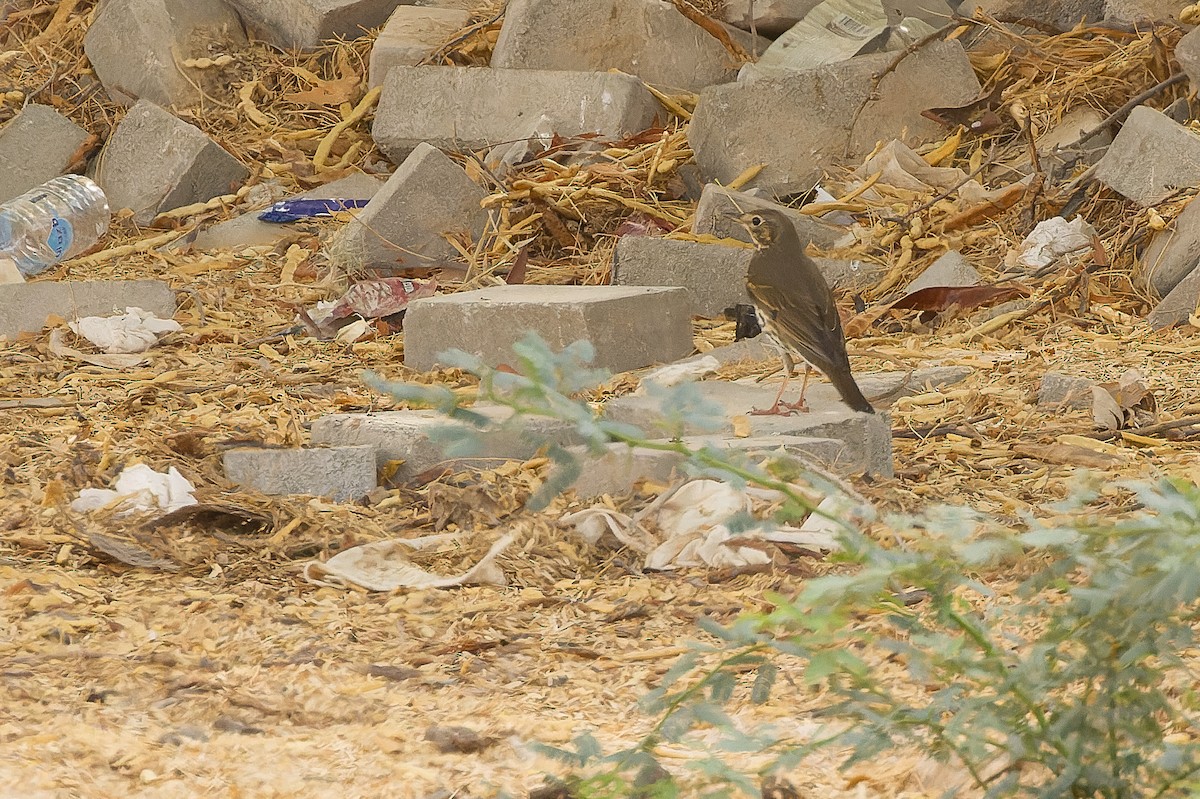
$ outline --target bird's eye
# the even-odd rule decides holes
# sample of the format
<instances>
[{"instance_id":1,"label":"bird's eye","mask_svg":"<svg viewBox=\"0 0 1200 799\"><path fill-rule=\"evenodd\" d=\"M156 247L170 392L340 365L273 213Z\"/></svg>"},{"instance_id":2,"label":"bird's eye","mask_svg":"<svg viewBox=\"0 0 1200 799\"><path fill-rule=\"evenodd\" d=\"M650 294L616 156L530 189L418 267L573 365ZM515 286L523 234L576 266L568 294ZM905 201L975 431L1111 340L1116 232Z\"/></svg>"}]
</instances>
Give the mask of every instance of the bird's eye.
<instances>
[{"instance_id":1,"label":"bird's eye","mask_svg":"<svg viewBox=\"0 0 1200 799\"><path fill-rule=\"evenodd\" d=\"M753 226L760 226L764 223L764 219L758 215L752 216L750 221Z\"/></svg>"}]
</instances>

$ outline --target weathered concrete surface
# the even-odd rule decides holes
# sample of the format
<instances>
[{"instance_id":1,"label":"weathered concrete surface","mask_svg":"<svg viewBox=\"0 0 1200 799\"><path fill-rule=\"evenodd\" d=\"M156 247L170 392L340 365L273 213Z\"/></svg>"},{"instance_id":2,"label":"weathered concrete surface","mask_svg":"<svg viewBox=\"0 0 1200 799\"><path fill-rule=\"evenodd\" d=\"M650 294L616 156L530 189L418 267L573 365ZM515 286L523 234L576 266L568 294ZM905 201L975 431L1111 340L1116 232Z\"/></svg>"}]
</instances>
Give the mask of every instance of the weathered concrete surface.
<instances>
[{"instance_id":1,"label":"weathered concrete surface","mask_svg":"<svg viewBox=\"0 0 1200 799\"><path fill-rule=\"evenodd\" d=\"M1200 203L1191 201L1166 229L1155 233L1137 263L1136 277L1140 285L1151 290L1157 297L1165 297L1195 269L1200 260Z\"/></svg>"},{"instance_id":2,"label":"weathered concrete surface","mask_svg":"<svg viewBox=\"0 0 1200 799\"><path fill-rule=\"evenodd\" d=\"M510 0L490 64L497 69L573 70L604 73L612 68L638 77L657 86L697 91L711 84L734 80L738 67L721 42L684 17L671 3L658 0L553 0ZM729 27L728 34L748 52L753 48L753 36ZM757 49L761 53L770 42L760 38Z\"/></svg>"},{"instance_id":3,"label":"weathered concrete surface","mask_svg":"<svg viewBox=\"0 0 1200 799\"><path fill-rule=\"evenodd\" d=\"M872 75L886 68L896 58L891 54L865 56L792 75L755 78L751 81L707 87L702 93L687 135L703 174L709 180L727 184L751 165L768 164L749 184L779 196L809 191L829 166L847 159L853 161L871 151L878 141L892 139L905 130L903 141L909 145L944 137L944 128L920 115L923 109L958 105L976 98L980 86L964 50L957 42L937 42L906 58L880 81L875 99L871 99Z\"/></svg>"},{"instance_id":4,"label":"weathered concrete surface","mask_svg":"<svg viewBox=\"0 0 1200 799\"><path fill-rule=\"evenodd\" d=\"M1054 372L1044 374L1039 386L1037 405L1044 407L1062 407L1075 409L1092 408L1093 402L1092 387L1097 383L1090 379Z\"/></svg>"},{"instance_id":5,"label":"weathered concrete surface","mask_svg":"<svg viewBox=\"0 0 1200 799\"><path fill-rule=\"evenodd\" d=\"M462 168L434 146L422 143L404 161L365 207L331 239L327 248L330 258L346 269L370 266L374 268L427 266L458 257L458 251L446 240L447 235L465 237L474 242L481 234L488 215L480 206L487 193L470 179Z\"/></svg>"},{"instance_id":6,"label":"weathered concrete surface","mask_svg":"<svg viewBox=\"0 0 1200 799\"><path fill-rule=\"evenodd\" d=\"M696 209L693 230L697 235L709 234L721 238L730 238L749 243L751 240L747 231L735 218L740 213L766 209L773 209L785 214L792 223L801 241L823 248L831 247L848 233L846 227L831 224L765 198L743 192L732 190L714 183L705 184Z\"/></svg>"},{"instance_id":7,"label":"weathered concrete surface","mask_svg":"<svg viewBox=\"0 0 1200 799\"><path fill-rule=\"evenodd\" d=\"M566 446L581 441L569 423L547 418L531 418L526 421L525 432L505 431L482 437L480 449L470 457L447 458L440 443L435 440L437 429L459 424L432 410L409 410L372 413L332 414L317 419L312 423L311 436L313 443L340 447L366 445L373 449L378 468L395 467L392 483L404 483L435 467L453 467L468 464L484 465L501 460L523 460L534 456L548 441ZM479 404L471 408L500 424L511 417L511 409Z\"/></svg>"},{"instance_id":8,"label":"weathered concrete surface","mask_svg":"<svg viewBox=\"0 0 1200 799\"><path fill-rule=\"evenodd\" d=\"M5 202L63 173L70 164L73 157L88 138L88 132L47 105L31 104L23 109L0 130L0 202Z\"/></svg>"},{"instance_id":9,"label":"weathered concrete surface","mask_svg":"<svg viewBox=\"0 0 1200 799\"><path fill-rule=\"evenodd\" d=\"M188 65L189 61L229 53L245 46L247 41L241 22L234 8L222 0L107 0L102 4L84 39L84 51L112 100L125 105L144 99L163 106L183 107L201 101L204 87L216 88L232 79L232 73L212 65L203 69Z\"/></svg>"},{"instance_id":10,"label":"weathered concrete surface","mask_svg":"<svg viewBox=\"0 0 1200 799\"><path fill-rule=\"evenodd\" d=\"M269 495L311 495L327 497L340 502L358 500L377 487L376 460L374 448L370 446L339 446L339 447L291 449L246 447L229 450L223 455L223 467L227 478L244 488L256 490Z\"/></svg>"},{"instance_id":11,"label":"weathered concrete surface","mask_svg":"<svg viewBox=\"0 0 1200 799\"><path fill-rule=\"evenodd\" d=\"M423 141L445 150L476 150L527 137L543 115L554 132L564 137L593 132L616 139L649 128L663 109L636 77L615 74L556 71L487 69L429 66L421 67L393 67L383 83L383 90L373 128L373 137L382 152L395 163L399 163Z\"/></svg>"},{"instance_id":12,"label":"weathered concrete surface","mask_svg":"<svg viewBox=\"0 0 1200 799\"><path fill-rule=\"evenodd\" d=\"M1188 75L1193 93L1200 89L1200 29L1192 29L1179 40L1174 51L1175 57L1183 71Z\"/></svg>"},{"instance_id":13,"label":"weathered concrete surface","mask_svg":"<svg viewBox=\"0 0 1200 799\"><path fill-rule=\"evenodd\" d=\"M99 157L96 180L106 193L113 211L130 207L138 224L148 224L158 213L234 191L249 176L249 171L215 141L194 126L183 121L149 101L142 100L132 107L113 132Z\"/></svg>"},{"instance_id":14,"label":"weathered concrete surface","mask_svg":"<svg viewBox=\"0 0 1200 799\"><path fill-rule=\"evenodd\" d=\"M269 246L295 233L295 225L269 223L258 220L257 215L262 209L257 209L219 223L200 231L183 244L197 250ZM355 173L306 192L291 196L287 199L371 199L384 185L384 181L364 173Z\"/></svg>"},{"instance_id":15,"label":"weathered concrete surface","mask_svg":"<svg viewBox=\"0 0 1200 799\"><path fill-rule=\"evenodd\" d=\"M470 12L461 9L445 8L429 8L411 5L400 5L391 15L372 46L369 64L369 89L381 84L388 73L394 66L414 66L435 53L439 47L468 25L470 21Z\"/></svg>"},{"instance_id":16,"label":"weathered concrete surface","mask_svg":"<svg viewBox=\"0 0 1200 799\"><path fill-rule=\"evenodd\" d=\"M559 349L584 338L595 346L595 366L617 372L675 360L692 352L690 303L685 289L660 287L511 285L417 300L410 304L405 319L405 365L423 372L439 365L438 354L453 347L476 355L495 367L513 359L512 346L530 331L538 333L552 348Z\"/></svg>"},{"instance_id":17,"label":"weathered concrete surface","mask_svg":"<svg viewBox=\"0 0 1200 799\"><path fill-rule=\"evenodd\" d=\"M0 285L0 335L12 338L23 332L36 332L41 330L48 316L52 315L71 320L88 316L105 316L124 312L126 307L139 307L165 319L173 317L176 307L174 293L165 282L154 280L117 281L41 281L29 283Z\"/></svg>"},{"instance_id":18,"label":"weathered concrete surface","mask_svg":"<svg viewBox=\"0 0 1200 799\"><path fill-rule=\"evenodd\" d=\"M1138 106L1132 111L1106 153L1097 165L1096 179L1122 195L1143 206L1155 205L1173 192L1178 187L1200 184L1200 136L1187 127L1179 124L1160 112L1145 106Z\"/></svg>"},{"instance_id":19,"label":"weathered concrete surface","mask_svg":"<svg viewBox=\"0 0 1200 799\"><path fill-rule=\"evenodd\" d=\"M725 21L743 30L749 31L753 28L761 35L775 38L789 29L802 19L811 9L820 4L823 0L725 0L721 13Z\"/></svg>"},{"instance_id":20,"label":"weathered concrete surface","mask_svg":"<svg viewBox=\"0 0 1200 799\"><path fill-rule=\"evenodd\" d=\"M1146 318L1150 325L1156 329L1160 329L1186 322L1195 311L1200 300L1200 269L1194 269L1179 282L1161 301Z\"/></svg>"},{"instance_id":21,"label":"weathered concrete surface","mask_svg":"<svg viewBox=\"0 0 1200 799\"><path fill-rule=\"evenodd\" d=\"M399 3L395 0L232 0L249 29L257 37L284 49L311 49L332 38L356 39L364 35L371 29L381 26Z\"/></svg>"},{"instance_id":22,"label":"weathered concrete surface","mask_svg":"<svg viewBox=\"0 0 1200 799\"><path fill-rule=\"evenodd\" d=\"M960 252L952 250L947 252L937 259L918 276L905 290L905 294L911 294L923 289L933 287L962 287L979 285L981 278L979 273Z\"/></svg>"},{"instance_id":23,"label":"weathered concrete surface","mask_svg":"<svg viewBox=\"0 0 1200 799\"><path fill-rule=\"evenodd\" d=\"M973 15L977 7L994 16L1032 19L1055 27L1064 31L1069 30L1085 19L1090 22L1097 22L1105 16L1105 0L964 0L958 7L958 13L967 16Z\"/></svg>"},{"instance_id":24,"label":"weathered concrete surface","mask_svg":"<svg viewBox=\"0 0 1200 799\"><path fill-rule=\"evenodd\" d=\"M693 313L710 317L718 315L726 308L750 301L746 289L746 274L756 250L750 248L676 240L647 236L624 236L617 242L612 267L612 281L614 285L639 286L677 286L687 290Z\"/></svg>"}]
</instances>

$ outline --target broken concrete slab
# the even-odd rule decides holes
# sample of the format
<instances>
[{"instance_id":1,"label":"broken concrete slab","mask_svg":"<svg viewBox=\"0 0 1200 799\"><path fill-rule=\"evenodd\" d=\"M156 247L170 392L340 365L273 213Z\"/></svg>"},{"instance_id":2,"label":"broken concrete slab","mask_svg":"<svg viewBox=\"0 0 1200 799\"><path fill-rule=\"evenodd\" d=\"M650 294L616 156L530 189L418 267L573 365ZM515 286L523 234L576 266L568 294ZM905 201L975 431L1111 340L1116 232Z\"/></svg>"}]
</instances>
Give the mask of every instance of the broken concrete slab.
<instances>
[{"instance_id":1,"label":"broken concrete slab","mask_svg":"<svg viewBox=\"0 0 1200 799\"><path fill-rule=\"evenodd\" d=\"M400 5L392 14L372 45L369 63L369 89L381 85L388 72L395 66L415 66L436 52L438 48L469 24L471 16L469 11L450 8L431 8L409 5Z\"/></svg>"},{"instance_id":2,"label":"broken concrete slab","mask_svg":"<svg viewBox=\"0 0 1200 799\"><path fill-rule=\"evenodd\" d=\"M672 4L655 0L590 0L586 4L573 0L510 0L491 60L493 69L574 70L592 72L621 71L663 88L697 91L709 85L735 79L737 67L726 48L713 36L686 18ZM729 37L750 52L755 38L743 31L728 27ZM756 47L761 53L770 42L760 39Z\"/></svg>"},{"instance_id":3,"label":"broken concrete slab","mask_svg":"<svg viewBox=\"0 0 1200 799\"><path fill-rule=\"evenodd\" d=\"M524 420L522 432L505 430L479 438L480 449L470 457L446 458L443 446L437 439L438 429L462 424L447 419L444 415L432 410L407 410L368 413L332 414L318 418L312 423L311 438L314 444L344 447L360 445L369 446L375 453L374 467L394 469L391 482L398 484L407 482L436 467L459 468L469 465L484 466L505 460L524 460L535 456L547 442L565 446L575 444L581 440L570 423L545 417L531 417ZM511 408L478 404L471 408L499 425L512 417Z\"/></svg>"},{"instance_id":4,"label":"broken concrete slab","mask_svg":"<svg viewBox=\"0 0 1200 799\"><path fill-rule=\"evenodd\" d=\"M42 329L48 316L54 316L72 320L88 316L106 316L124 312L127 307L139 307L163 319L173 318L176 307L174 293L165 282L155 280L109 281L46 281L0 285L0 336L13 338L23 332L37 332Z\"/></svg>"},{"instance_id":5,"label":"broken concrete slab","mask_svg":"<svg viewBox=\"0 0 1200 799\"><path fill-rule=\"evenodd\" d=\"M1186 33L1178 42L1174 51L1174 55L1180 66L1189 78L1192 92L1200 91L1200 28L1195 28Z\"/></svg>"},{"instance_id":6,"label":"broken concrete slab","mask_svg":"<svg viewBox=\"0 0 1200 799\"><path fill-rule=\"evenodd\" d=\"M818 386L811 384L807 399L810 411L789 416L767 415L748 415L752 409L770 407L778 391L777 385L751 382L702 381L694 384L701 397L721 409L722 419L744 418L748 424L748 438L791 436L839 440L843 445L842 462L878 464L878 474L891 475L891 433L889 421L885 413L868 414L855 412L821 392L811 391ZM733 436L733 430L715 431L685 420L680 430L664 419L660 399L644 395L630 395L607 402L604 412L606 418L636 426L651 435L711 436L718 433Z\"/></svg>"},{"instance_id":7,"label":"broken concrete slab","mask_svg":"<svg viewBox=\"0 0 1200 799\"><path fill-rule=\"evenodd\" d=\"M231 0L238 10L247 27L255 36L283 49L314 49L326 41L337 38L352 40L363 36L383 24L398 4L397 0Z\"/></svg>"},{"instance_id":8,"label":"broken concrete slab","mask_svg":"<svg viewBox=\"0 0 1200 799\"><path fill-rule=\"evenodd\" d=\"M1154 234L1145 250L1137 261L1136 278L1140 285L1151 290L1158 297L1165 297L1200 264L1200 203L1189 202L1167 228Z\"/></svg>"},{"instance_id":9,"label":"broken concrete slab","mask_svg":"<svg viewBox=\"0 0 1200 799\"><path fill-rule=\"evenodd\" d=\"M1187 322L1200 303L1200 269L1194 269L1179 282L1159 303L1146 318L1149 323L1154 329L1161 329Z\"/></svg>"},{"instance_id":10,"label":"broken concrete slab","mask_svg":"<svg viewBox=\"0 0 1200 799\"><path fill-rule=\"evenodd\" d=\"M261 208L208 227L181 240L179 246L188 246L194 250L207 250L223 248L239 249L260 246L270 246L296 232L296 226L292 224L279 224L264 222L257 218ZM312 190L291 196L286 199L371 199L384 185L384 181L364 173L356 172Z\"/></svg>"},{"instance_id":11,"label":"broken concrete slab","mask_svg":"<svg viewBox=\"0 0 1200 799\"><path fill-rule=\"evenodd\" d=\"M688 292L681 288L608 286L510 285L417 300L409 305L405 320L405 365L423 372L439 365L439 354L453 347L477 355L493 367L513 359L512 346L532 330L556 351L582 338L591 342L595 350L595 366L616 372L677 360L693 351Z\"/></svg>"},{"instance_id":12,"label":"broken concrete slab","mask_svg":"<svg viewBox=\"0 0 1200 799\"><path fill-rule=\"evenodd\" d=\"M163 106L183 107L197 103L207 94L217 94L234 79L232 52L246 47L247 41L238 13L223 0L108 0L101 6L84 39L84 51L112 100L129 106L141 98ZM229 63L223 66L215 59L228 55ZM203 69L196 63L200 59L208 59Z\"/></svg>"},{"instance_id":13,"label":"broken concrete slab","mask_svg":"<svg viewBox=\"0 0 1200 799\"><path fill-rule=\"evenodd\" d=\"M820 4L824 0L726 0L721 9L723 19L730 24L745 31L754 30L760 35L774 39L798 23L813 8Z\"/></svg>"},{"instance_id":14,"label":"broken concrete slab","mask_svg":"<svg viewBox=\"0 0 1200 799\"><path fill-rule=\"evenodd\" d=\"M1070 30L1082 21L1097 22L1105 16L1105 0L963 0L958 7L958 14L969 17L979 8L993 17L1030 19L1064 31Z\"/></svg>"},{"instance_id":15,"label":"broken concrete slab","mask_svg":"<svg viewBox=\"0 0 1200 799\"><path fill-rule=\"evenodd\" d=\"M380 150L396 164L403 160L417 145L426 142L445 150L477 150L531 136L540 117L545 116L554 132L563 137L595 132L607 138L620 138L650 127L663 109L638 79L627 75L562 71L484 69L436 66L414 67L394 66L387 75L373 127L373 137Z\"/></svg>"},{"instance_id":16,"label":"broken concrete slab","mask_svg":"<svg viewBox=\"0 0 1200 799\"><path fill-rule=\"evenodd\" d=\"M339 502L348 502L360 499L378 487L375 449L370 446L336 446L332 447L304 448L240 447L224 452L223 467L227 478L242 487L270 495L309 495L326 497Z\"/></svg>"},{"instance_id":17,"label":"broken concrete slab","mask_svg":"<svg viewBox=\"0 0 1200 799\"><path fill-rule=\"evenodd\" d=\"M754 78L748 82L714 86L703 89L687 135L705 179L727 184L752 165L768 164L747 186L765 189L778 197L810 190L828 167L841 160L859 158L872 150L878 141L895 137L898 132L906 131L903 142L913 144L944 137L944 128L921 116L922 109L960 105L974 99L980 91L978 80L962 46L956 42L935 42L903 60L882 79L872 96L872 75L888 67L896 58L890 54L865 56L791 75Z\"/></svg>"},{"instance_id":18,"label":"broken concrete slab","mask_svg":"<svg viewBox=\"0 0 1200 799\"><path fill-rule=\"evenodd\" d=\"M114 130L99 157L96 180L106 193L113 212L126 207L133 210L135 223L146 225L162 212L232 192L248 177L249 171L215 141L198 129L149 101L141 100L131 108Z\"/></svg>"},{"instance_id":19,"label":"broken concrete slab","mask_svg":"<svg viewBox=\"0 0 1200 799\"><path fill-rule=\"evenodd\" d=\"M1043 377L1039 386L1037 404L1042 407L1052 407L1076 409L1084 409L1093 407L1092 387L1098 383L1089 379L1056 372L1048 372Z\"/></svg>"},{"instance_id":20,"label":"broken concrete slab","mask_svg":"<svg viewBox=\"0 0 1200 799\"><path fill-rule=\"evenodd\" d=\"M951 250L939 257L916 278L912 282L905 290L905 294L912 294L925 288L938 287L955 287L978 286L982 277L960 251Z\"/></svg>"},{"instance_id":21,"label":"broken concrete slab","mask_svg":"<svg viewBox=\"0 0 1200 799\"><path fill-rule=\"evenodd\" d=\"M1136 25L1146 25L1156 23L1179 23L1182 9L1189 4L1187 0L1105 0L1105 21L1111 23L1132 23Z\"/></svg>"},{"instance_id":22,"label":"broken concrete slab","mask_svg":"<svg viewBox=\"0 0 1200 799\"><path fill-rule=\"evenodd\" d=\"M488 193L471 180L460 166L435 147L420 143L362 210L330 239L327 250L332 260L346 270L369 266L378 269L435 265L459 256L445 236L466 236L471 243L481 235L487 216L480 203Z\"/></svg>"},{"instance_id":23,"label":"broken concrete slab","mask_svg":"<svg viewBox=\"0 0 1200 799\"><path fill-rule=\"evenodd\" d=\"M879 458L874 462L865 462L852 459L858 453L837 439L781 435L749 438L721 437L687 437L682 440L686 446L696 449L707 446L728 452L733 460L745 456L755 461L780 452L804 462L811 462L816 468L845 476L864 473L879 475L891 474L893 469L889 454L880 449L872 450ZM684 455L675 452L634 448L622 443L611 445L598 456L582 445L569 450L584 463L582 472L571 488L584 500L605 494L619 495L631 492L637 483L648 480L666 484L683 474ZM668 443L664 438L653 443Z\"/></svg>"},{"instance_id":24,"label":"broken concrete slab","mask_svg":"<svg viewBox=\"0 0 1200 799\"><path fill-rule=\"evenodd\" d=\"M64 173L89 137L88 132L47 105L31 104L26 106L0 130L0 202L5 202Z\"/></svg>"},{"instance_id":25,"label":"broken concrete slab","mask_svg":"<svg viewBox=\"0 0 1200 799\"><path fill-rule=\"evenodd\" d=\"M815 217L801 213L793 208L776 203L766 198L730 189L715 183L709 183L704 186L694 217L693 232L698 235L712 235L719 238L730 238L749 243L751 239L747 230L733 218L744 212L768 209L776 210L786 215L795 228L802 242L811 243L820 248L830 248L847 234L847 228L825 222Z\"/></svg>"},{"instance_id":26,"label":"broken concrete slab","mask_svg":"<svg viewBox=\"0 0 1200 799\"><path fill-rule=\"evenodd\" d=\"M1132 111L1096 168L1095 178L1120 194L1144 207L1155 205L1182 186L1194 185L1200 181L1200 136L1187 127L1175 122L1161 112L1142 105Z\"/></svg>"},{"instance_id":27,"label":"broken concrete slab","mask_svg":"<svg viewBox=\"0 0 1200 799\"><path fill-rule=\"evenodd\" d=\"M750 302L746 289L746 275L755 250L751 248L645 236L626 235L620 238L613 255L612 280L613 285L638 286L676 286L686 289L690 300L692 313L709 317L717 316L726 308L737 304Z\"/></svg>"}]
</instances>

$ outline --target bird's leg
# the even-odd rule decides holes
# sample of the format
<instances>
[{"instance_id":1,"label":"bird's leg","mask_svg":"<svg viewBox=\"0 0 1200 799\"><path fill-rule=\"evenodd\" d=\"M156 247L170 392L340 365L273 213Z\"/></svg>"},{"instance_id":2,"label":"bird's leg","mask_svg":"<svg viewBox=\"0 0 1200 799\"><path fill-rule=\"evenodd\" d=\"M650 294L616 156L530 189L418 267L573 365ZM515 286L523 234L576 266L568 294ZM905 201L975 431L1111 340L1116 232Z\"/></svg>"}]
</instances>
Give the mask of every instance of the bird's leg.
<instances>
[{"instance_id":1,"label":"bird's leg","mask_svg":"<svg viewBox=\"0 0 1200 799\"><path fill-rule=\"evenodd\" d=\"M784 356L785 376L773 404L768 409L752 409L749 415L780 415L785 416L790 415L798 410L796 405L781 402L782 397L794 370L794 363L790 357ZM804 381L807 382L807 371ZM802 397L799 404L803 404Z\"/></svg>"},{"instance_id":2,"label":"bird's leg","mask_svg":"<svg viewBox=\"0 0 1200 799\"><path fill-rule=\"evenodd\" d=\"M812 368L810 364L806 363L805 368L801 391L798 400L793 403L782 403L783 407L800 412L808 412L809 409L804 399Z\"/></svg>"}]
</instances>

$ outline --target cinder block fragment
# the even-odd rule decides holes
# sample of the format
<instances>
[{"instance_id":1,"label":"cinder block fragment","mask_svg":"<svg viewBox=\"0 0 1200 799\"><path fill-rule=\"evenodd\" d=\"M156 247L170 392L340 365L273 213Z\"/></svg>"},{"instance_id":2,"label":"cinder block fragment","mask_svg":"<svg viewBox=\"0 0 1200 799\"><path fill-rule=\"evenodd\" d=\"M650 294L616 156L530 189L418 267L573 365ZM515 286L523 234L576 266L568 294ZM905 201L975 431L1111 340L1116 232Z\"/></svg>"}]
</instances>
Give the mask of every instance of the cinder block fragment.
<instances>
[{"instance_id":1,"label":"cinder block fragment","mask_svg":"<svg viewBox=\"0 0 1200 799\"><path fill-rule=\"evenodd\" d=\"M458 257L458 251L446 240L446 235L466 235L472 242L481 235L487 216L480 203L488 194L470 179L462 168L434 146L421 143L398 168L362 211L333 236L328 247L330 257L344 268L399 266L407 267L435 265L446 259Z\"/></svg>"},{"instance_id":2,"label":"cinder block fragment","mask_svg":"<svg viewBox=\"0 0 1200 799\"><path fill-rule=\"evenodd\" d=\"M71 159L88 138L89 133L48 106L30 103L0 130L0 202L5 202L63 173L71 163Z\"/></svg>"},{"instance_id":3,"label":"cinder block fragment","mask_svg":"<svg viewBox=\"0 0 1200 799\"><path fill-rule=\"evenodd\" d=\"M807 192L817 183L826 169L837 162L854 161L872 150L878 141L900 137L905 143L916 144L945 136L944 128L920 115L923 109L961 105L977 97L981 86L960 43L938 41L901 60L894 70L886 73L872 96L873 75L888 68L896 57L889 53L859 57L791 75L764 77L704 88L687 134L705 179L727 184L753 164L768 165L746 186L763 188L777 196Z\"/></svg>"},{"instance_id":4,"label":"cinder block fragment","mask_svg":"<svg viewBox=\"0 0 1200 799\"><path fill-rule=\"evenodd\" d=\"M708 85L733 80L738 69L725 47L714 37L683 16L671 4L657 0L545 0L510 0L490 64L495 68L605 72L614 68L659 86L696 91ZM754 36L727 26L729 37L751 52ZM757 48L760 54L770 42L759 38Z\"/></svg>"},{"instance_id":5,"label":"cinder block fragment","mask_svg":"<svg viewBox=\"0 0 1200 799\"><path fill-rule=\"evenodd\" d=\"M740 213L766 209L772 209L784 213L792 223L801 241L813 244L819 248L830 248L848 232L846 228L828 223L762 197L730 189L715 183L705 184L696 209L693 232L698 235L708 234L721 238L730 238L749 243L751 240L747 231L735 218Z\"/></svg>"},{"instance_id":6,"label":"cinder block fragment","mask_svg":"<svg viewBox=\"0 0 1200 799\"><path fill-rule=\"evenodd\" d=\"M1192 269L1159 303L1146 319L1154 329L1167 328L1187 321L1195 312L1200 299L1200 269Z\"/></svg>"},{"instance_id":7,"label":"cinder block fragment","mask_svg":"<svg viewBox=\"0 0 1200 799\"><path fill-rule=\"evenodd\" d=\"M118 281L46 281L0 285L0 335L12 338L23 332L36 332L41 330L48 316L53 315L71 320L89 316L107 316L125 311L126 307L139 307L165 319L173 317L176 308L174 292L163 281L151 280Z\"/></svg>"},{"instance_id":8,"label":"cinder block fragment","mask_svg":"<svg viewBox=\"0 0 1200 799\"><path fill-rule=\"evenodd\" d=\"M454 348L473 353L494 367L512 360L512 346L530 331L538 333L551 347L559 349L584 338L595 346L595 366L618 372L676 360L693 351L689 301L685 289L657 287L511 285L417 300L410 304L405 319L405 365L424 372L437 366L439 353Z\"/></svg>"},{"instance_id":9,"label":"cinder block fragment","mask_svg":"<svg viewBox=\"0 0 1200 799\"><path fill-rule=\"evenodd\" d=\"M1115 139L1097 165L1096 179L1120 194L1144 207L1154 205L1175 191L1177 187L1195 185L1200 181L1200 136L1187 127L1174 121L1159 111L1139 105L1129 115Z\"/></svg>"},{"instance_id":10,"label":"cinder block fragment","mask_svg":"<svg viewBox=\"0 0 1200 799\"><path fill-rule=\"evenodd\" d=\"M646 236L625 236L620 239L614 252L612 279L614 285L639 286L677 286L687 290L693 313L709 317L718 315L726 308L750 301L746 289L746 274L755 249Z\"/></svg>"},{"instance_id":11,"label":"cinder block fragment","mask_svg":"<svg viewBox=\"0 0 1200 799\"><path fill-rule=\"evenodd\" d=\"M149 101L142 100L132 107L113 132L99 158L96 180L104 190L114 211L124 208L133 209L136 223L147 224L159 213L232 192L248 177L249 171L215 141L196 128Z\"/></svg>"},{"instance_id":12,"label":"cinder block fragment","mask_svg":"<svg viewBox=\"0 0 1200 799\"><path fill-rule=\"evenodd\" d=\"M448 8L428 8L411 5L400 5L392 14L372 45L369 63L369 88L381 85L388 72L395 66L415 66L436 52L438 48L469 24L471 15L467 10Z\"/></svg>"},{"instance_id":13,"label":"cinder block fragment","mask_svg":"<svg viewBox=\"0 0 1200 799\"><path fill-rule=\"evenodd\" d=\"M531 136L543 115L549 120L549 128L562 137L594 132L609 138L619 138L651 127L662 108L640 81L628 75L586 72L462 68L438 66L392 67L383 83L383 91L373 127L373 138L383 153L396 164L403 160L423 141L446 150L477 150Z\"/></svg>"},{"instance_id":14,"label":"cinder block fragment","mask_svg":"<svg viewBox=\"0 0 1200 799\"><path fill-rule=\"evenodd\" d=\"M235 76L232 64L227 67L208 66L202 69L187 63L195 59L207 58L244 48L247 42L241 22L235 10L223 0L107 0L102 4L84 39L84 51L112 100L125 105L144 99L165 107L183 107L200 102L207 88L211 94L223 89Z\"/></svg>"},{"instance_id":15,"label":"cinder block fragment","mask_svg":"<svg viewBox=\"0 0 1200 799\"><path fill-rule=\"evenodd\" d=\"M227 478L243 487L271 495L308 495L323 496L341 502L357 500L374 490L377 484L375 451L371 446L342 446L325 448L299 448L291 449L247 447L233 449L224 453L223 464Z\"/></svg>"},{"instance_id":16,"label":"cinder block fragment","mask_svg":"<svg viewBox=\"0 0 1200 799\"><path fill-rule=\"evenodd\" d=\"M397 0L232 0L249 29L259 38L284 49L314 49L329 39L339 38L354 40L382 25L398 4Z\"/></svg>"},{"instance_id":17,"label":"cinder block fragment","mask_svg":"<svg viewBox=\"0 0 1200 799\"><path fill-rule=\"evenodd\" d=\"M905 290L906 294L911 294L925 288L940 287L965 287L978 285L981 279L979 274L965 257L959 251L948 251L937 259L919 275Z\"/></svg>"},{"instance_id":18,"label":"cinder block fragment","mask_svg":"<svg viewBox=\"0 0 1200 799\"><path fill-rule=\"evenodd\" d=\"M1096 385L1095 380L1053 372L1049 372L1044 375L1040 383L1037 402L1040 407L1055 406L1079 409L1092 407L1093 403L1092 387Z\"/></svg>"}]
</instances>

